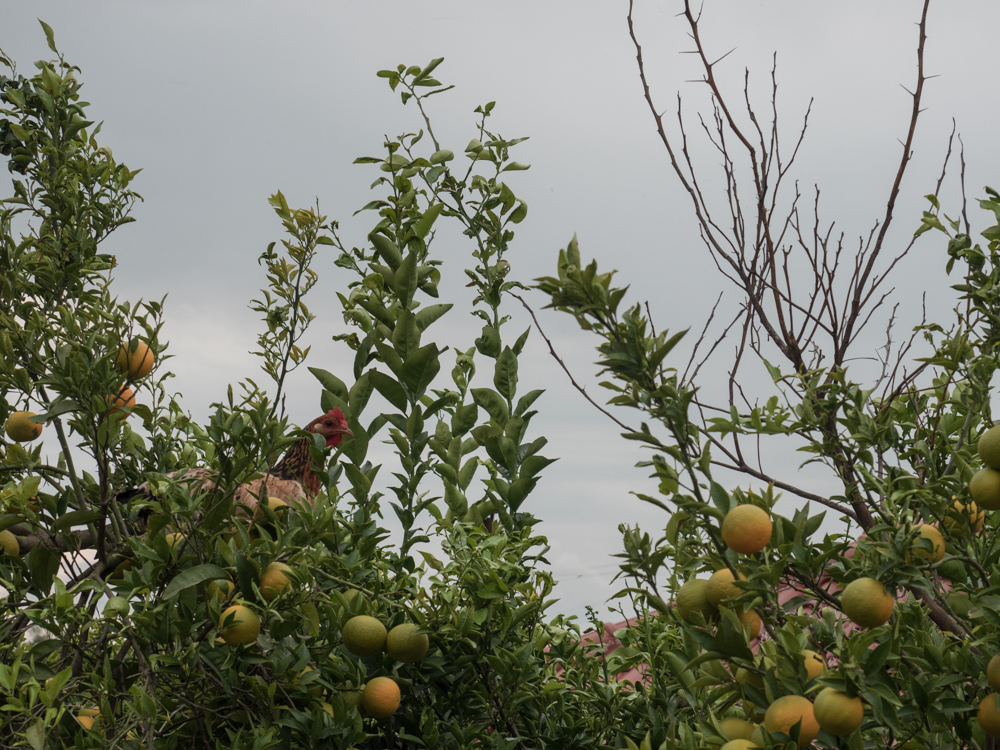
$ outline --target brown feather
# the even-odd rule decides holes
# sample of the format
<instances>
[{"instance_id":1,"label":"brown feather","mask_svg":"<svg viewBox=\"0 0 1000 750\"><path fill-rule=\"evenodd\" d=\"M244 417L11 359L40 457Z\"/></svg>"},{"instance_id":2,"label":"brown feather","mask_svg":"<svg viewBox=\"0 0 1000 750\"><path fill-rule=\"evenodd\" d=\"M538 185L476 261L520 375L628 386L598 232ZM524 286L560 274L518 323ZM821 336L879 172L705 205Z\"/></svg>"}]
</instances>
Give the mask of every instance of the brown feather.
<instances>
[{"instance_id":1,"label":"brown feather","mask_svg":"<svg viewBox=\"0 0 1000 750\"><path fill-rule=\"evenodd\" d=\"M286 452L282 459L265 474L239 486L234 493L234 501L254 511L261 497L277 498L287 502L304 500L311 503L322 488L322 482L314 470L310 451L313 441L310 434L295 442ZM311 422L304 428L307 432L321 434L325 439L327 447L337 447L344 437L353 435L341 410L336 407ZM172 472L168 476L185 485L188 492L211 492L216 486L214 473L205 467ZM123 500L138 494L150 495L148 483L143 483L137 490L122 494Z\"/></svg>"}]
</instances>

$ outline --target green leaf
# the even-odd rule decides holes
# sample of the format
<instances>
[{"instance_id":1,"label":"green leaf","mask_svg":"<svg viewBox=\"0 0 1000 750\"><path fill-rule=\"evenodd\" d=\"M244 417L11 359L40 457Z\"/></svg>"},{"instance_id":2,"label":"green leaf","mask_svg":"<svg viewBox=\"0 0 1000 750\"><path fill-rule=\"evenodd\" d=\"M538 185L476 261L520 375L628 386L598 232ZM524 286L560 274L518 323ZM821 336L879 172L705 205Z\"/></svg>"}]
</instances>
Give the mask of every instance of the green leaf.
<instances>
[{"instance_id":1,"label":"green leaf","mask_svg":"<svg viewBox=\"0 0 1000 750\"><path fill-rule=\"evenodd\" d=\"M437 375L440 369L437 344L432 343L415 350L404 362L401 377L402 382L412 394L419 398Z\"/></svg>"},{"instance_id":2,"label":"green leaf","mask_svg":"<svg viewBox=\"0 0 1000 750\"><path fill-rule=\"evenodd\" d=\"M401 412L406 410L407 404L407 400L405 392L398 382L379 370L369 370L367 373L372 384L379 393L395 407Z\"/></svg>"},{"instance_id":3,"label":"green leaf","mask_svg":"<svg viewBox=\"0 0 1000 750\"><path fill-rule=\"evenodd\" d=\"M478 406L474 403L462 405L456 409L451 421L452 432L455 436L459 436L463 435L475 425L478 417Z\"/></svg>"},{"instance_id":4,"label":"green leaf","mask_svg":"<svg viewBox=\"0 0 1000 750\"><path fill-rule=\"evenodd\" d=\"M421 332L425 330L434 322L451 309L454 305L450 304L435 304L419 309L415 314L415 320L418 328Z\"/></svg>"},{"instance_id":5,"label":"green leaf","mask_svg":"<svg viewBox=\"0 0 1000 750\"><path fill-rule=\"evenodd\" d=\"M324 388L334 394L345 403L349 403L349 397L348 390L345 383L336 376L329 372L320 368L308 367L308 369L319 381Z\"/></svg>"},{"instance_id":6,"label":"green leaf","mask_svg":"<svg viewBox=\"0 0 1000 750\"><path fill-rule=\"evenodd\" d=\"M417 268L418 261L416 253L408 252L394 275L393 288L403 307L408 308L411 302L418 283Z\"/></svg>"},{"instance_id":7,"label":"green leaf","mask_svg":"<svg viewBox=\"0 0 1000 750\"><path fill-rule=\"evenodd\" d=\"M59 571L61 556L44 545L39 544L33 547L28 554L26 559L34 586L46 594L50 591L53 580Z\"/></svg>"},{"instance_id":8,"label":"green leaf","mask_svg":"<svg viewBox=\"0 0 1000 750\"><path fill-rule=\"evenodd\" d=\"M510 400L516 392L518 376L518 364L517 357L510 347L505 347L496 362L494 377L494 384L500 394Z\"/></svg>"},{"instance_id":9,"label":"green leaf","mask_svg":"<svg viewBox=\"0 0 1000 750\"><path fill-rule=\"evenodd\" d=\"M414 228L414 231L417 237L424 238L429 232L435 221L442 212L444 208L444 204L440 203L435 203L428 208L417 222Z\"/></svg>"},{"instance_id":10,"label":"green leaf","mask_svg":"<svg viewBox=\"0 0 1000 750\"><path fill-rule=\"evenodd\" d=\"M71 528L71 527L89 524L102 518L101 511L94 509L85 509L67 512L58 518L52 526L52 530L57 532Z\"/></svg>"},{"instance_id":11,"label":"green leaf","mask_svg":"<svg viewBox=\"0 0 1000 750\"><path fill-rule=\"evenodd\" d=\"M411 81L411 85L415 86L420 84L423 80L441 64L445 58L442 57L433 59L430 63L421 70L419 74L414 77Z\"/></svg>"},{"instance_id":12,"label":"green leaf","mask_svg":"<svg viewBox=\"0 0 1000 750\"><path fill-rule=\"evenodd\" d=\"M404 308L399 312L392 334L392 344L403 360L408 357L420 346L420 330L416 322L414 314L408 309Z\"/></svg>"},{"instance_id":13,"label":"green leaf","mask_svg":"<svg viewBox=\"0 0 1000 750\"><path fill-rule=\"evenodd\" d=\"M228 578L227 571L215 564L203 564L186 569L172 579L164 589L162 597L168 600L188 588L209 580Z\"/></svg>"},{"instance_id":14,"label":"green leaf","mask_svg":"<svg viewBox=\"0 0 1000 750\"><path fill-rule=\"evenodd\" d=\"M502 427L505 426L509 418L509 413L506 403L501 395L491 389L485 388L475 388L471 390L471 394L476 404L486 410L494 421Z\"/></svg>"},{"instance_id":15,"label":"green leaf","mask_svg":"<svg viewBox=\"0 0 1000 750\"><path fill-rule=\"evenodd\" d=\"M527 208L527 204L523 201L519 201L518 207L514 209L508 217L510 222L514 224L519 224L526 217L528 209Z\"/></svg>"},{"instance_id":16,"label":"green leaf","mask_svg":"<svg viewBox=\"0 0 1000 750\"><path fill-rule=\"evenodd\" d=\"M501 339L498 331L493 325L485 325L482 330L481 336L474 341L476 347L479 352L485 356L495 358L500 354L501 348Z\"/></svg>"},{"instance_id":17,"label":"green leaf","mask_svg":"<svg viewBox=\"0 0 1000 750\"><path fill-rule=\"evenodd\" d=\"M44 750L47 734L44 720L39 718L25 730L24 736L33 750ZM50 41L50 47L53 45Z\"/></svg>"},{"instance_id":18,"label":"green leaf","mask_svg":"<svg viewBox=\"0 0 1000 750\"><path fill-rule=\"evenodd\" d=\"M316 605L311 602L304 602L298 606L300 610L306 618L309 624L310 629L308 635L314 637L318 637L320 632L319 625L319 613Z\"/></svg>"},{"instance_id":19,"label":"green leaf","mask_svg":"<svg viewBox=\"0 0 1000 750\"><path fill-rule=\"evenodd\" d=\"M393 271L399 268L403 259L401 252L394 242L384 235L379 233L372 233L369 238L378 253Z\"/></svg>"},{"instance_id":20,"label":"green leaf","mask_svg":"<svg viewBox=\"0 0 1000 750\"><path fill-rule=\"evenodd\" d=\"M39 19L39 22L42 27L45 34L48 46L52 52L58 55L59 53L54 40L54 33L52 28L46 23Z\"/></svg>"}]
</instances>

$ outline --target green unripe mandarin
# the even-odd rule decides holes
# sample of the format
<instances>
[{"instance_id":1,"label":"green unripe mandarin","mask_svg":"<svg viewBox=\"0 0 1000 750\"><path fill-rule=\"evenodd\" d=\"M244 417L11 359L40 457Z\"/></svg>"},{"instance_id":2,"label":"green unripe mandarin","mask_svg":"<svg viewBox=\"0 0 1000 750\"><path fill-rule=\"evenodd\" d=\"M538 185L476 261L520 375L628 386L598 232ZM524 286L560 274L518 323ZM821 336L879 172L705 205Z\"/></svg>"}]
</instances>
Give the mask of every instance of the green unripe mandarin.
<instances>
[{"instance_id":1,"label":"green unripe mandarin","mask_svg":"<svg viewBox=\"0 0 1000 750\"><path fill-rule=\"evenodd\" d=\"M708 585L706 589L706 595L710 603L717 607L724 600L740 594L741 590L735 586L733 573L727 567L714 573L708 580ZM745 576L741 572L738 579L745 580Z\"/></svg>"},{"instance_id":2,"label":"green unripe mandarin","mask_svg":"<svg viewBox=\"0 0 1000 750\"><path fill-rule=\"evenodd\" d=\"M994 692L990 694L982 700L979 706L977 717L980 726L986 735L995 737L1000 735L1000 694Z\"/></svg>"},{"instance_id":3,"label":"green unripe mandarin","mask_svg":"<svg viewBox=\"0 0 1000 750\"><path fill-rule=\"evenodd\" d=\"M387 634L385 627L378 619L367 615L358 615L347 621L342 630L342 639L345 646L351 653L361 657L370 657L382 653L385 646Z\"/></svg>"},{"instance_id":4,"label":"green unripe mandarin","mask_svg":"<svg viewBox=\"0 0 1000 750\"><path fill-rule=\"evenodd\" d=\"M706 622L710 620L716 612L715 606L709 601L707 596L708 580L704 579L692 579L682 585L678 591L676 599L676 605L678 616L685 622L691 622L691 615L698 610Z\"/></svg>"},{"instance_id":5,"label":"green unripe mandarin","mask_svg":"<svg viewBox=\"0 0 1000 750\"><path fill-rule=\"evenodd\" d=\"M426 633L418 633L419 627L411 623L403 623L392 628L387 634L385 647L387 654L397 661L406 662L418 662L423 658L429 647L429 639Z\"/></svg>"},{"instance_id":6,"label":"green unripe mandarin","mask_svg":"<svg viewBox=\"0 0 1000 750\"><path fill-rule=\"evenodd\" d=\"M885 624L891 617L894 607L894 600L881 583L871 578L864 577L850 582L845 588L841 596L841 603L844 613L854 622L864 628L872 628Z\"/></svg>"},{"instance_id":7,"label":"green unripe mandarin","mask_svg":"<svg viewBox=\"0 0 1000 750\"><path fill-rule=\"evenodd\" d=\"M970 481L969 485L970 493L978 507L988 510L1000 510L1000 472L992 468L984 468L975 474Z\"/></svg>"},{"instance_id":8,"label":"green unripe mandarin","mask_svg":"<svg viewBox=\"0 0 1000 750\"><path fill-rule=\"evenodd\" d=\"M1000 425L992 427L980 436L978 444L978 452L980 458L986 466L995 469L1000 469Z\"/></svg>"},{"instance_id":9,"label":"green unripe mandarin","mask_svg":"<svg viewBox=\"0 0 1000 750\"><path fill-rule=\"evenodd\" d=\"M988 682L991 688L996 691L1000 691L1000 654L999 654L992 657L987 668L987 676Z\"/></svg>"},{"instance_id":10,"label":"green unripe mandarin","mask_svg":"<svg viewBox=\"0 0 1000 750\"><path fill-rule=\"evenodd\" d=\"M823 730L841 738L851 734L860 727L864 716L864 707L859 697L850 698L847 694L827 686L817 696L813 705L815 718Z\"/></svg>"},{"instance_id":11,"label":"green unripe mandarin","mask_svg":"<svg viewBox=\"0 0 1000 750\"><path fill-rule=\"evenodd\" d=\"M729 741L742 739L743 740L750 740L755 727L751 722L735 717L728 717L719 721L719 725L725 738Z\"/></svg>"},{"instance_id":12,"label":"green unripe mandarin","mask_svg":"<svg viewBox=\"0 0 1000 750\"><path fill-rule=\"evenodd\" d=\"M720 750L752 750L759 747L748 739L741 738L729 741L720 748Z\"/></svg>"},{"instance_id":13,"label":"green unripe mandarin","mask_svg":"<svg viewBox=\"0 0 1000 750\"><path fill-rule=\"evenodd\" d=\"M19 544L14 534L8 530L0 531L0 547L5 555L15 556L19 555Z\"/></svg>"},{"instance_id":14,"label":"green unripe mandarin","mask_svg":"<svg viewBox=\"0 0 1000 750\"><path fill-rule=\"evenodd\" d=\"M256 642L261 630L261 623L259 618L254 612L244 605L233 605L223 612L220 619L221 636L228 645L233 646L250 644Z\"/></svg>"}]
</instances>

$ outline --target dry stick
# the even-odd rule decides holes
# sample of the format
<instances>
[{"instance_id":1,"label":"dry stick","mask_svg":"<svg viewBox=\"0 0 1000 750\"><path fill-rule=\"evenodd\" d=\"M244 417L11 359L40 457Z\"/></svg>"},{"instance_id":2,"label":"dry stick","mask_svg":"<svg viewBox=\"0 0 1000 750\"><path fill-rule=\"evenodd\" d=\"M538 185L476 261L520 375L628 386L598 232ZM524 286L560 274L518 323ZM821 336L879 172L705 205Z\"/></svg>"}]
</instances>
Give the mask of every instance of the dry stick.
<instances>
[{"instance_id":1,"label":"dry stick","mask_svg":"<svg viewBox=\"0 0 1000 750\"><path fill-rule=\"evenodd\" d=\"M861 293L873 269L874 264L880 253L888 229L892 221L895 202L898 196L905 171L911 157L911 151L918 118L921 111L920 107L921 97L925 80L923 55L926 39L926 21L930 0L924 0L919 28L919 38L917 52L918 71L917 84L912 94L912 108L910 122L899 166L889 196L884 217L874 245L861 274L851 302L851 313L846 317L845 335L840 344L839 351L835 351L835 361L842 362L848 342L853 338L851 334L862 305Z\"/></svg>"},{"instance_id":2,"label":"dry stick","mask_svg":"<svg viewBox=\"0 0 1000 750\"><path fill-rule=\"evenodd\" d=\"M622 422L592 399L583 386L579 385L566 365L556 352L551 341L544 332L533 310L521 296L512 292L508 291L510 295L519 300L529 313L537 330L547 345L551 354L569 378L572 384L590 403L624 430L634 433L639 431Z\"/></svg>"}]
</instances>

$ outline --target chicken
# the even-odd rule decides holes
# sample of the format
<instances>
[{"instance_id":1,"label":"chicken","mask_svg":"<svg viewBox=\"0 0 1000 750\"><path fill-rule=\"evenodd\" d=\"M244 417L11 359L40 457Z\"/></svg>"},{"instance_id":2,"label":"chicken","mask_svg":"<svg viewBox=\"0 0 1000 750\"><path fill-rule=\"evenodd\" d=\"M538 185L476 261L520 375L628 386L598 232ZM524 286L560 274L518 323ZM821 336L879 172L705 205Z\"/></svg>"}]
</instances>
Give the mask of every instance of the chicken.
<instances>
[{"instance_id":1,"label":"chicken","mask_svg":"<svg viewBox=\"0 0 1000 750\"><path fill-rule=\"evenodd\" d=\"M313 467L310 450L313 441L310 436L304 436L287 450L282 459L262 476L238 487L234 495L235 502L246 506L253 512L261 497L276 498L289 502L293 500L312 502L323 486ZM325 414L315 419L304 428L306 432L322 435L325 439L327 448L336 448L346 436L353 436L341 409L335 407ZM209 492L215 488L214 471L204 468L194 468L166 475L186 487L188 491ZM119 500L127 500L140 495L153 496L148 483L144 483L136 489L119 495Z\"/></svg>"}]
</instances>

